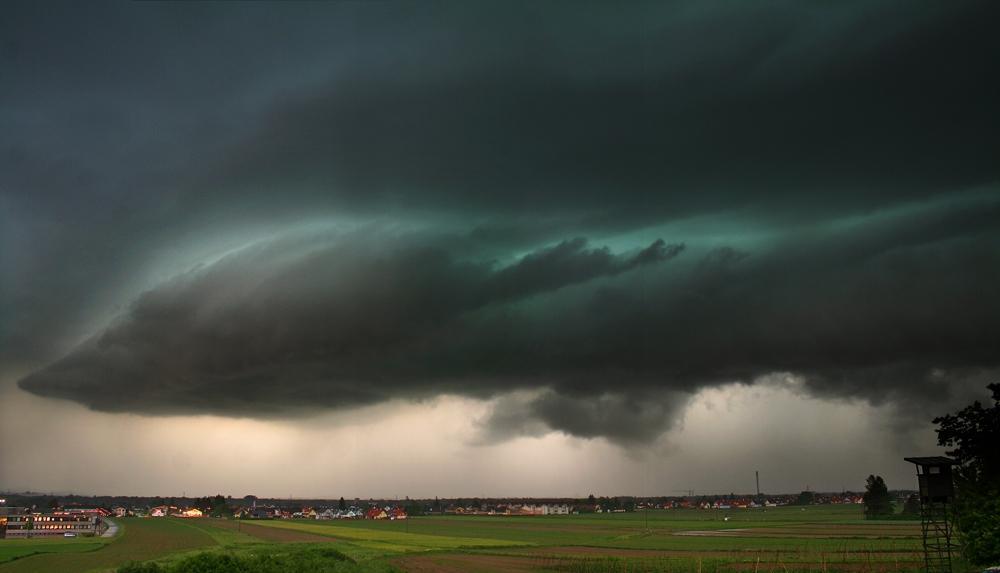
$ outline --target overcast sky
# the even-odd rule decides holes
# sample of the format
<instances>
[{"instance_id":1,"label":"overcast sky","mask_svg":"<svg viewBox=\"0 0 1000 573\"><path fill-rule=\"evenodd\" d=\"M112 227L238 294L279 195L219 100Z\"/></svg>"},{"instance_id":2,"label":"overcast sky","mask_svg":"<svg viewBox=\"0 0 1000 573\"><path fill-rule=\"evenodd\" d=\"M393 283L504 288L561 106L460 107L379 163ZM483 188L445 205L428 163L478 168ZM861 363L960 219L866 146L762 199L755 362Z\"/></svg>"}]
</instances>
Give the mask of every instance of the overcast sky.
<instances>
[{"instance_id":1,"label":"overcast sky","mask_svg":"<svg viewBox=\"0 0 1000 573\"><path fill-rule=\"evenodd\" d=\"M697 2L553 3L27 3L7 5L0 25L0 488L92 493L338 496L581 495L751 491L756 468L767 491L860 489L868 473L883 473L892 487L914 487L904 456L938 452L930 420L979 396L1000 376L1000 101L996 2Z\"/></svg>"}]
</instances>

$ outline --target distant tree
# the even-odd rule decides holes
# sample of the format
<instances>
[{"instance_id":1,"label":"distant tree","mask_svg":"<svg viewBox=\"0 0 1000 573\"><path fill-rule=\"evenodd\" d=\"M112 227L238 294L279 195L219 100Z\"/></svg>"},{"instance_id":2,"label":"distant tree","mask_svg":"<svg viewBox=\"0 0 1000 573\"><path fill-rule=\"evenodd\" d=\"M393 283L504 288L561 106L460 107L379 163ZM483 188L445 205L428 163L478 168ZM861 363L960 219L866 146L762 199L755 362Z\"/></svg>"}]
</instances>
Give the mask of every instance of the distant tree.
<instances>
[{"instance_id":1,"label":"distant tree","mask_svg":"<svg viewBox=\"0 0 1000 573\"><path fill-rule=\"evenodd\" d=\"M963 551L967 559L974 564L985 565L1000 563L1000 450L997 446L1000 442L1000 384L994 383L986 386L992 393L993 407L984 407L978 400L956 413L934 418L933 423L938 425L938 445L954 449L945 452L959 463L954 476L957 492L955 506L955 524L961 535Z\"/></svg>"},{"instance_id":2,"label":"distant tree","mask_svg":"<svg viewBox=\"0 0 1000 573\"><path fill-rule=\"evenodd\" d=\"M220 494L218 494L213 498L211 498L209 512L212 517L230 517L234 514L232 508L229 504L227 499Z\"/></svg>"},{"instance_id":3,"label":"distant tree","mask_svg":"<svg viewBox=\"0 0 1000 573\"><path fill-rule=\"evenodd\" d=\"M53 497L48 501L47 506L48 508L53 509L58 508L59 506L59 502L58 498Z\"/></svg>"},{"instance_id":4,"label":"distant tree","mask_svg":"<svg viewBox=\"0 0 1000 573\"><path fill-rule=\"evenodd\" d=\"M869 475L866 481L866 489L863 499L866 519L877 519L882 517L891 516L894 512L893 503L885 482L881 476Z\"/></svg>"},{"instance_id":5,"label":"distant tree","mask_svg":"<svg viewBox=\"0 0 1000 573\"><path fill-rule=\"evenodd\" d=\"M618 497L613 498L602 497L597 500L603 511L611 511L616 510L621 508L621 503Z\"/></svg>"},{"instance_id":6,"label":"distant tree","mask_svg":"<svg viewBox=\"0 0 1000 573\"><path fill-rule=\"evenodd\" d=\"M346 510L347 508L346 502L344 498L342 497L341 496L338 502L338 509L341 510Z\"/></svg>"},{"instance_id":7,"label":"distant tree","mask_svg":"<svg viewBox=\"0 0 1000 573\"><path fill-rule=\"evenodd\" d=\"M593 507L596 503L596 499L594 495L590 494L587 499L587 503Z\"/></svg>"},{"instance_id":8,"label":"distant tree","mask_svg":"<svg viewBox=\"0 0 1000 573\"><path fill-rule=\"evenodd\" d=\"M204 497L196 498L192 504L196 508L207 514L211 514L213 510L215 503L214 498Z\"/></svg>"},{"instance_id":9,"label":"distant tree","mask_svg":"<svg viewBox=\"0 0 1000 573\"><path fill-rule=\"evenodd\" d=\"M794 505L809 505L813 504L815 500L815 496L814 492L808 491L801 491Z\"/></svg>"}]
</instances>

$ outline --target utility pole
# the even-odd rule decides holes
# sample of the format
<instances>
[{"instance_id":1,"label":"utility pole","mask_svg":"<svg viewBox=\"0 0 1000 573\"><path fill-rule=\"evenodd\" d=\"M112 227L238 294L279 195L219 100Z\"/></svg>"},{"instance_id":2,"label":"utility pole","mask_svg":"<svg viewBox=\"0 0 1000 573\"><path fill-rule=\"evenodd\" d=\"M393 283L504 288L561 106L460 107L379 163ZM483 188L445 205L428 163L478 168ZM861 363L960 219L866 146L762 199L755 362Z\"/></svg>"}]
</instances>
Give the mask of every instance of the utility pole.
<instances>
[{"instance_id":1,"label":"utility pole","mask_svg":"<svg viewBox=\"0 0 1000 573\"><path fill-rule=\"evenodd\" d=\"M756 484L756 489L757 495L759 498L761 493L760 491L759 474L759 470L755 470Z\"/></svg>"}]
</instances>

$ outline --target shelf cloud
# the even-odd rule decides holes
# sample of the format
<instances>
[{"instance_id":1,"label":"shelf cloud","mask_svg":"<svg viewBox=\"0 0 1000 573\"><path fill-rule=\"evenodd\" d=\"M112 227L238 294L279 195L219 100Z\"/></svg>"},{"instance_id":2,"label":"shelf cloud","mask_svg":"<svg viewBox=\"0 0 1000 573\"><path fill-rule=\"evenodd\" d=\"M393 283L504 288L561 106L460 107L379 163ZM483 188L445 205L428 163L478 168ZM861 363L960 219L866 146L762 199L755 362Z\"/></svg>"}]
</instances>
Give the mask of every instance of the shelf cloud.
<instances>
[{"instance_id":1,"label":"shelf cloud","mask_svg":"<svg viewBox=\"0 0 1000 573\"><path fill-rule=\"evenodd\" d=\"M939 372L968 377L997 366L995 350L1000 340L992 319L1000 310L988 291L1000 285L1000 259L991 222L1000 217L1000 201L977 198L966 203L875 217L844 230L795 232L759 252L720 247L696 251L662 240L618 254L577 237L533 250L505 264L454 255L442 237L368 229L343 234L298 236L252 245L143 292L111 325L59 360L21 380L20 387L39 395L72 399L99 410L162 414L207 413L234 416L283 417L330 408L349 408L401 398L419 400L446 393L490 398L522 390L539 394L494 414L495 437L535 424L581 437L605 437L625 444L651 440L671 426L678 405L702 387L755 379L774 372L797 372L815 394L879 401L935 401L950 391Z\"/></svg>"},{"instance_id":2,"label":"shelf cloud","mask_svg":"<svg viewBox=\"0 0 1000 573\"><path fill-rule=\"evenodd\" d=\"M9 10L0 24L5 88L0 95L0 372L31 394L74 401L95 410L161 416L191 414L280 419L448 395L494 400L494 412L478 420L482 444L553 432L629 445L650 443L672 428L696 392L790 372L812 396L906 406L906 424L927 424L929 411L1000 369L1000 126L996 2L949 4L657 3L631 6L434 3L283 5L278 19L267 5L136 4L118 8L67 5L57 16L24 3Z\"/></svg>"}]
</instances>

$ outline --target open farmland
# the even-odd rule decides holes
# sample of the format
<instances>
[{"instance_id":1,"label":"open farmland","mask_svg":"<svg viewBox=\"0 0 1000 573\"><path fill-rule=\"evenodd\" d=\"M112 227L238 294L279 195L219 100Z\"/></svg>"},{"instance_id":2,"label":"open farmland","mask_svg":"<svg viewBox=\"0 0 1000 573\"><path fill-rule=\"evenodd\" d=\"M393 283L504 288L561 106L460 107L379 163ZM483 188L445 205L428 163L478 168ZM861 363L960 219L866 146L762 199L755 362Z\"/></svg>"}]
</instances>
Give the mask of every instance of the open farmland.
<instances>
[{"instance_id":1,"label":"open farmland","mask_svg":"<svg viewBox=\"0 0 1000 573\"><path fill-rule=\"evenodd\" d=\"M337 565L336 571L480 572L503 571L630 571L726 572L731 571L823 571L906 572L922 567L918 523L902 521L863 521L857 506L811 506L807 508L771 508L766 511L728 511L673 510L630 513L532 517L446 516L412 518L408 520L309 521L305 520L243 521L208 519L126 519L125 535L98 549L81 543L65 545L78 552L29 556L0 566L0 572L95 571L109 570L133 560L156 560L168 566L180 566L195 549L236 556L287 555L324 548L346 555L349 561Z\"/></svg>"},{"instance_id":2,"label":"open farmland","mask_svg":"<svg viewBox=\"0 0 1000 573\"><path fill-rule=\"evenodd\" d=\"M508 542L518 545L507 547L473 547L424 555L408 555L392 560L400 569L413 571L590 570L594 567L633 567L627 570L738 570L749 567L759 570L844 570L897 571L917 569L922 565L919 541L919 526L914 522L876 522L860 520L860 508L848 506L776 508L765 511L736 511L726 512L690 510L619 514L539 517L441 517L414 519L410 523L363 521L335 524L319 523L312 528L328 527L344 536L344 529L376 531L397 535L402 531L429 537L480 539L485 543ZM273 527L296 527L293 523L273 522Z\"/></svg>"},{"instance_id":3,"label":"open farmland","mask_svg":"<svg viewBox=\"0 0 1000 573\"><path fill-rule=\"evenodd\" d=\"M88 543L80 543L75 539L45 541L55 544L65 544L65 551L55 552L51 550L43 554L26 556L0 565L0 573L44 573L102 571L114 568L128 562L154 559L182 551L208 547L216 543L212 536L179 520L171 519L117 519L122 525L122 534L94 548L94 543L101 543L93 540Z\"/></svg>"},{"instance_id":4,"label":"open farmland","mask_svg":"<svg viewBox=\"0 0 1000 573\"><path fill-rule=\"evenodd\" d=\"M79 538L69 539L61 538L6 539L0 542L0 564L33 555L52 553L80 553L95 550L103 546L108 541L98 538Z\"/></svg>"}]
</instances>

